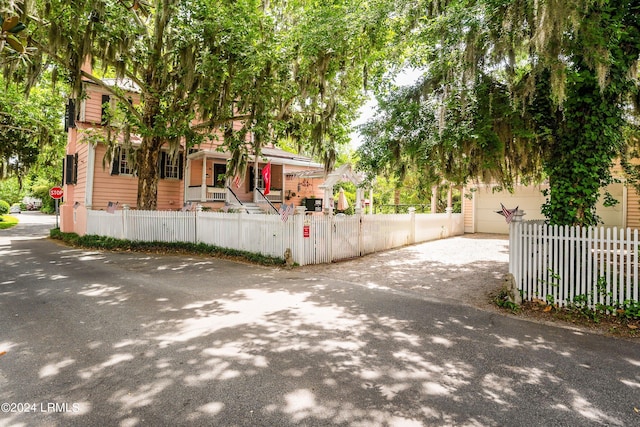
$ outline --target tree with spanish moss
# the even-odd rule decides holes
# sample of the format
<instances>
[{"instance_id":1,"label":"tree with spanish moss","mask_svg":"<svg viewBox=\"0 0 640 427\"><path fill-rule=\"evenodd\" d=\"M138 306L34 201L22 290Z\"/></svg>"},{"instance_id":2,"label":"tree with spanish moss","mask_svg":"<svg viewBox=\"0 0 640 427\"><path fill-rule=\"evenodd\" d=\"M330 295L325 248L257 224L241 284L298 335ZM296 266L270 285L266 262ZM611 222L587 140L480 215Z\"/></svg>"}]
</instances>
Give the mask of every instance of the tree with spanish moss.
<instances>
[{"instance_id":1,"label":"tree with spanish moss","mask_svg":"<svg viewBox=\"0 0 640 427\"><path fill-rule=\"evenodd\" d=\"M440 173L450 179L462 182L472 179L494 180L510 188L516 179L538 180L545 176L551 187L543 210L551 223L589 225L596 224L595 207L601 188L611 182L611 165L625 143L622 133L631 107L638 105L638 60L640 53L640 2L621 0L604 1L578 0L567 2L532 2L524 0L462 0L458 1L406 3L401 24L410 29L405 60L410 64L427 70L414 91L419 94L419 103L432 108L432 120L437 126L429 125L422 144L409 148L409 152L420 152L418 159L436 160Z\"/></svg>"},{"instance_id":2,"label":"tree with spanish moss","mask_svg":"<svg viewBox=\"0 0 640 427\"><path fill-rule=\"evenodd\" d=\"M72 97L82 98L82 80L99 85L116 99L120 128L113 126L112 143L117 132L122 132L126 143L134 133L141 136L141 144L132 148L136 153L134 160L138 181L138 208L155 209L157 197L157 160L161 147L168 143L174 151L182 141L191 147L208 138L222 138L226 149L232 153L229 170L234 173L245 171L249 152L259 155L263 146L284 137L296 139L301 147L320 156L329 167L335 159L336 145L347 141L348 125L362 99L361 92L366 66L385 39L385 27L378 24L387 16L389 2L335 0L321 4L305 0L287 1L238 0L234 1L192 0L93 0L85 2L42 0L29 5L24 1L21 14L30 29L30 46L37 50L31 59L31 73L37 73L46 64L54 64L57 74L72 83ZM104 83L106 76L132 82L139 92L140 104L130 103L125 88ZM82 67L88 59L94 64L91 73ZM232 122L243 123L239 131L231 126ZM254 136L249 144L249 132Z\"/></svg>"}]
</instances>

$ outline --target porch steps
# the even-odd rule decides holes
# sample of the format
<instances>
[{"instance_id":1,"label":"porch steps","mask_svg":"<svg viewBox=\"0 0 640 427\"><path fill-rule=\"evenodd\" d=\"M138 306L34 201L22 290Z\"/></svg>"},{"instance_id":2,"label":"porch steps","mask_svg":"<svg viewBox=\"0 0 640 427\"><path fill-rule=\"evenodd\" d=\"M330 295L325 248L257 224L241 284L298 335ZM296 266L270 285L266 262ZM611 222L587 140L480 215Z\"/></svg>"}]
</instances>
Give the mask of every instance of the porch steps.
<instances>
[{"instance_id":1,"label":"porch steps","mask_svg":"<svg viewBox=\"0 0 640 427\"><path fill-rule=\"evenodd\" d=\"M243 206L246 210L248 214L265 214L265 212L260 206L255 203L243 203Z\"/></svg>"},{"instance_id":2,"label":"porch steps","mask_svg":"<svg viewBox=\"0 0 640 427\"><path fill-rule=\"evenodd\" d=\"M274 214L275 212L271 209L268 211L265 210L264 205L262 208L259 204L246 202L241 205L239 204L228 205L225 210L238 211L240 208L244 208L248 214L256 215L269 214Z\"/></svg>"}]
</instances>

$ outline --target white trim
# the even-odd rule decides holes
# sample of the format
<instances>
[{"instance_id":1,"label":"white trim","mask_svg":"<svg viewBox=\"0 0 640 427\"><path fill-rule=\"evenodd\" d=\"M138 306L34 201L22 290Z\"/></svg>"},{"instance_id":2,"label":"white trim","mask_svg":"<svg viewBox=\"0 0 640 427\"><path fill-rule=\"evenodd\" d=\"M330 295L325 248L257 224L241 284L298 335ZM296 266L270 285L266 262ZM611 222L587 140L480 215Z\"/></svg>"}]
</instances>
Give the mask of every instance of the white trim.
<instances>
[{"instance_id":1,"label":"white trim","mask_svg":"<svg viewBox=\"0 0 640 427\"><path fill-rule=\"evenodd\" d=\"M86 179L85 198L84 202L85 206L92 206L93 204L94 177L95 171L94 172L95 162L95 148L93 144L87 144L88 149L87 154Z\"/></svg>"},{"instance_id":2,"label":"white trim","mask_svg":"<svg viewBox=\"0 0 640 427\"><path fill-rule=\"evenodd\" d=\"M627 228L627 224L628 220L627 216L628 198L628 189L627 184L625 181L623 184L622 206L622 226L623 228Z\"/></svg>"},{"instance_id":3,"label":"white trim","mask_svg":"<svg viewBox=\"0 0 640 427\"><path fill-rule=\"evenodd\" d=\"M86 116L86 99L82 99L80 102L79 109L78 119L77 121L81 122L85 122Z\"/></svg>"},{"instance_id":4,"label":"white trim","mask_svg":"<svg viewBox=\"0 0 640 427\"><path fill-rule=\"evenodd\" d=\"M307 167L319 168L323 166L318 163L310 161L305 161L297 159L289 159L280 157L260 156L257 160L260 163L266 163L270 162L274 165L306 166ZM198 159L202 157L218 159L227 159L231 158L231 154L227 152L222 152L207 150L201 150L196 152L192 153L187 156L188 159ZM256 156L248 156L248 163L256 163Z\"/></svg>"}]
</instances>

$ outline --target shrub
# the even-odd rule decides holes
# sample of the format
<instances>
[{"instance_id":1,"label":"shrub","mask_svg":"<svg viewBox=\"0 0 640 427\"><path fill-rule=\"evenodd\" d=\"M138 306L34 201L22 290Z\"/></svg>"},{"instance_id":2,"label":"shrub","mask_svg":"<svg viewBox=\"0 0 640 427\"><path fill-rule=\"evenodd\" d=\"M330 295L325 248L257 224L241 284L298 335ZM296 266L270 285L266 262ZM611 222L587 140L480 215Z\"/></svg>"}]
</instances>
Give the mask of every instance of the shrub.
<instances>
[{"instance_id":1,"label":"shrub","mask_svg":"<svg viewBox=\"0 0 640 427\"><path fill-rule=\"evenodd\" d=\"M10 204L7 202L3 200L0 200L0 215L4 215L8 214L10 208Z\"/></svg>"},{"instance_id":2,"label":"shrub","mask_svg":"<svg viewBox=\"0 0 640 427\"><path fill-rule=\"evenodd\" d=\"M45 185L40 185L38 186L34 186L32 190L32 197L38 198L42 200L42 205L40 211L46 213L55 213L55 201L51 198L49 194L49 190L51 186Z\"/></svg>"}]
</instances>

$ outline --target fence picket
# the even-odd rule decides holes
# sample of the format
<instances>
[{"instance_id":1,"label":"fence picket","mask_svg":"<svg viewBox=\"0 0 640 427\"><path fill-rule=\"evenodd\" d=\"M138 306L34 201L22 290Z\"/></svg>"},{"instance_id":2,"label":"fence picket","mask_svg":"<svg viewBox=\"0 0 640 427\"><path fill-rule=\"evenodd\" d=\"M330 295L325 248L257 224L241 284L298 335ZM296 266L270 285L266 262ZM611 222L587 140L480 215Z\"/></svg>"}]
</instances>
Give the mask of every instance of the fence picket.
<instances>
[{"instance_id":1,"label":"fence picket","mask_svg":"<svg viewBox=\"0 0 640 427\"><path fill-rule=\"evenodd\" d=\"M623 305L627 301L638 302L638 254L640 243L638 239L638 230L611 228L552 226L524 222L510 228L510 258L509 267L526 299L531 300L535 298L552 300L559 305L564 306L580 301L593 309L607 307L615 308Z\"/></svg>"},{"instance_id":2,"label":"fence picket","mask_svg":"<svg viewBox=\"0 0 640 427\"><path fill-rule=\"evenodd\" d=\"M631 298L632 301L639 301L638 296L638 288L640 288L638 281L638 231L637 229L633 231L633 246L632 250L633 256L631 257L633 264L633 295Z\"/></svg>"}]
</instances>

